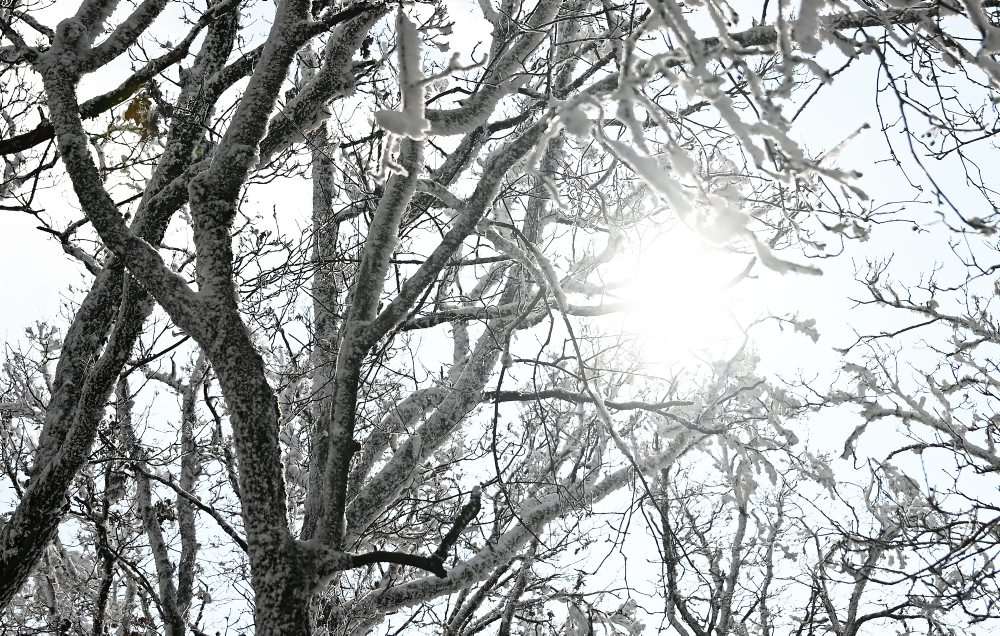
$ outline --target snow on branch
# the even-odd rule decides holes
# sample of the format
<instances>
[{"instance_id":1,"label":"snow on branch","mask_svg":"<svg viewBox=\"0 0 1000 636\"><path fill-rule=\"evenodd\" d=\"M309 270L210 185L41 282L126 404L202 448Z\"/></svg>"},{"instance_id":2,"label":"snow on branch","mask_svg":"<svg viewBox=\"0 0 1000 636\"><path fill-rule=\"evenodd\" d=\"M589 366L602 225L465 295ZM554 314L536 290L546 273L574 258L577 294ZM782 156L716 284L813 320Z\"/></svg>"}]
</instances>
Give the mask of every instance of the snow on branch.
<instances>
[{"instance_id":1,"label":"snow on branch","mask_svg":"<svg viewBox=\"0 0 1000 636\"><path fill-rule=\"evenodd\" d=\"M403 11L401 6L396 15L396 41L399 70L399 83L402 103L400 111L388 110L380 110L375 113L376 124L395 135L416 140L424 140L431 129L430 121L424 116L425 107L424 90L425 79L422 72L421 55L421 43L416 26Z\"/></svg>"},{"instance_id":2,"label":"snow on branch","mask_svg":"<svg viewBox=\"0 0 1000 636\"><path fill-rule=\"evenodd\" d=\"M473 557L453 566L446 579L423 578L377 592L360 603L382 612L413 605L446 593L467 587L488 577L498 567L514 558L519 550L538 534L547 524L570 512L584 502L593 505L630 483L637 469L643 474L651 474L670 465L701 438L694 433L682 433L671 440L667 449L661 453L638 460L636 466L627 466L608 475L598 483L589 487L584 483L566 485L557 493L539 496L521 506L520 522L493 541L487 542Z\"/></svg>"},{"instance_id":3,"label":"snow on branch","mask_svg":"<svg viewBox=\"0 0 1000 636\"><path fill-rule=\"evenodd\" d=\"M780 273L792 273L818 275L822 273L820 269L813 266L794 263L777 257L747 226L749 218L717 198L709 200L709 214L702 213L703 206L692 200L658 160L625 143L610 139L602 133L601 142L610 152L639 175L660 195L667 201L678 216L705 238L723 245L736 238L741 238L751 243L762 265Z\"/></svg>"}]
</instances>

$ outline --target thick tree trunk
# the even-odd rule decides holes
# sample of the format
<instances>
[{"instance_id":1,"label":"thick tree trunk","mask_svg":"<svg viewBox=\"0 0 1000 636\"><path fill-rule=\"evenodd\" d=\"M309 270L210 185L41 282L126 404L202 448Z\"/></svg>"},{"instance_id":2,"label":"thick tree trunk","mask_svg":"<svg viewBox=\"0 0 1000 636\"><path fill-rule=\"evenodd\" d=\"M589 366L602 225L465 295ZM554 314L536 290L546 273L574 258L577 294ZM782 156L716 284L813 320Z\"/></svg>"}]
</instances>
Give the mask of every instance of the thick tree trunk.
<instances>
[{"instance_id":1,"label":"thick tree trunk","mask_svg":"<svg viewBox=\"0 0 1000 636\"><path fill-rule=\"evenodd\" d=\"M254 347L249 335L238 316L234 316L216 333L212 343L208 343L209 356L218 377L228 409L236 441L242 507L255 600L255 622L257 635L303 635L309 633L309 602L316 579L315 565L302 546L292 536L287 525L286 496L278 443L278 410L276 398L266 379L264 361Z\"/></svg>"},{"instance_id":2,"label":"thick tree trunk","mask_svg":"<svg viewBox=\"0 0 1000 636\"><path fill-rule=\"evenodd\" d=\"M315 579L312 573L312 563L292 537L286 533L271 547L266 547L262 541L251 548L251 559L252 579L255 596L255 623L257 636L307 636L310 632L310 617L309 606Z\"/></svg>"}]
</instances>

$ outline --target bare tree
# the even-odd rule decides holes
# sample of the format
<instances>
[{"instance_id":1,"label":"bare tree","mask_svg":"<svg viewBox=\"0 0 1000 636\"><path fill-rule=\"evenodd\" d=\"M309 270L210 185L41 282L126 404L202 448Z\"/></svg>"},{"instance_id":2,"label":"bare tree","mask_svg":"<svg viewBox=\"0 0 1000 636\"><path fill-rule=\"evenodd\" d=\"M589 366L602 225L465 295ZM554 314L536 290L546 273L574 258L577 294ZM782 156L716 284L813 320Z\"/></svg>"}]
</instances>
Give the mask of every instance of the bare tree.
<instances>
[{"instance_id":1,"label":"bare tree","mask_svg":"<svg viewBox=\"0 0 1000 636\"><path fill-rule=\"evenodd\" d=\"M889 501L874 508L881 526L892 529L892 539L872 537L867 540L910 557L908 564L887 570L882 577L907 584L928 613L944 613L957 609L978 621L996 617L997 591L994 585L997 517L993 499L998 463L994 445L993 366L991 350L995 345L995 321L991 306L995 292L989 269L977 264L993 252L993 246L980 238L954 242L953 262L943 261L931 275L903 286L893 281L889 262L870 263L864 280L868 296L862 304L894 311L893 328L860 336L849 352L852 358L844 367L844 381L828 398L838 408L857 408L862 420L846 441L842 457L869 463L872 476L869 491L889 493ZM874 427L892 431L875 454L864 446Z\"/></svg>"},{"instance_id":2,"label":"bare tree","mask_svg":"<svg viewBox=\"0 0 1000 636\"><path fill-rule=\"evenodd\" d=\"M643 232L673 221L744 259L743 278L762 268L810 276L820 272L806 257L828 256L881 220L852 182L856 175L795 142L794 121L834 76L822 54L840 55L847 64L871 55L896 76L924 76L888 55L954 65L992 92L998 80L993 2L859 3L766 3L748 26L723 3L481 2L482 46L471 46L441 3L398 5L281 0L274 7L229 0L208 4L87 0L50 28L42 8L7 2L0 11L0 59L4 209L33 215L92 279L60 338L48 325L30 335L36 354L13 353L5 376L3 461L16 500L0 531L0 604L8 608L26 582L41 590L62 522L95 537L94 583L83 583L93 619L69 628L100 633L112 613L122 633L141 610L143 628L177 634L200 627L209 592L198 584L198 564L225 557L197 545L207 531L229 543L233 572L248 566L256 628L260 634L366 633L395 612L410 626L468 633L555 621L545 612L566 611L565 629L641 629L634 600L587 596L584 573L574 580L550 567L597 537L589 519L614 493L630 492L637 503L616 516L651 507L663 560L671 625L701 633L733 631L745 592L735 584L747 550L769 569L780 522L760 524L761 546L747 548L749 471L796 443L785 421L800 407L752 373L751 356L736 356L706 383L640 382L641 365L611 318L628 307L614 265ZM726 573L696 518L708 503L670 479L681 458L718 441L714 472L733 493L737 527ZM181 399L170 439L138 424L166 420L147 382L165 385ZM695 544L707 593L681 591L679 541ZM53 218L40 204L53 183L71 189L81 217ZM289 196L268 215L257 198L280 187L298 188L309 178L311 196ZM950 129L963 148L969 119L984 136L988 122L968 116ZM991 231L993 219L959 215L961 230ZM768 588L749 602L768 631ZM777 490L770 513L780 518L786 490ZM123 70L121 84L94 82Z\"/></svg>"}]
</instances>

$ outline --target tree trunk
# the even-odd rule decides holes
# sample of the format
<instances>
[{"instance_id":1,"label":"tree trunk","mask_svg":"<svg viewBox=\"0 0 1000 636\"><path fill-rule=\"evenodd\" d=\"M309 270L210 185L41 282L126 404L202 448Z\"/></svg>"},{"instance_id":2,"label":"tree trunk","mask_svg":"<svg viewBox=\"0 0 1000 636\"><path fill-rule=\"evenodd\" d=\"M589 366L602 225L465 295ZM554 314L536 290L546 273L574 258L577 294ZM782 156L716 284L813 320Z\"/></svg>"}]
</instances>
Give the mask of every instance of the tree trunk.
<instances>
[{"instance_id":1,"label":"tree trunk","mask_svg":"<svg viewBox=\"0 0 1000 636\"><path fill-rule=\"evenodd\" d=\"M314 565L304 549L292 536L287 525L286 497L278 441L278 410L276 398L266 379L264 361L255 349L248 333L237 315L218 331L208 350L224 395L235 437L242 507L255 600L255 622L258 635L303 635L309 633L309 602L316 578Z\"/></svg>"}]
</instances>

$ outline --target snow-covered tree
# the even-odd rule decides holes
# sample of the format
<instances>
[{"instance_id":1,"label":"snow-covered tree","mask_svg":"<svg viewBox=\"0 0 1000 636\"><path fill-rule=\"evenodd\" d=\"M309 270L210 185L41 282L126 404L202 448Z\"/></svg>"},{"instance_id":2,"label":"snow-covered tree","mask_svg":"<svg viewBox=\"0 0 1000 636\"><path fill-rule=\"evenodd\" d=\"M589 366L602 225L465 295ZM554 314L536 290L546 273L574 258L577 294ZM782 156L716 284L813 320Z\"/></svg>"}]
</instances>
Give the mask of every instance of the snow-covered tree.
<instances>
[{"instance_id":1,"label":"snow-covered tree","mask_svg":"<svg viewBox=\"0 0 1000 636\"><path fill-rule=\"evenodd\" d=\"M35 325L9 349L2 377L0 459L7 477L0 531L0 605L9 624L64 633L211 633L228 616L245 629L233 596L247 595L258 634L368 633L389 622L391 632L639 633L658 624L682 634L857 632L872 621L925 621L941 634L956 610L976 619L993 617L991 552L968 552L996 530L978 518L992 505L985 496L970 507L944 502L886 461L856 479L857 492L846 494L828 459L798 439L809 409L854 402L870 421L890 415L930 428L933 438L981 471L996 462L986 399L968 405L971 420L957 433L951 396L973 382L990 398L990 366L974 357L985 315L946 314L934 297L919 306L870 282L875 299L967 330L951 359L976 373L924 383L940 410L911 395L884 360L847 366L866 390L797 393L759 374L751 346L721 361L654 377L618 318L643 300L628 296L625 263L651 233L677 231L740 263L734 286L767 272L817 277L824 260L900 218L869 202L857 182L860 166L840 166L837 145L816 149L797 124L821 93L866 98L837 79L852 64L869 70L880 110L891 97L902 114L884 122L887 153L924 168L949 233L991 234L995 218L960 210L923 161L914 111L933 127L935 158L958 157L988 204L994 192L973 162L995 132L1000 35L994 1L732 3L700 1L481 0L476 7L447 3L84 0L77 6L9 1L0 6L0 193L4 214L29 214L78 266L86 287L70 297L64 319ZM647 545L646 559L613 582L597 569L605 555L634 546ZM889 558L932 558L934 564L882 577ZM780 316L779 323L815 338L813 321ZM640 600L629 582L637 575L656 583ZM659 298L663 313L686 312L682 298ZM854 522L817 512L822 497ZM892 138L899 130L910 143L904 159ZM235 593L221 601L219 582L228 578ZM865 437L861 430L847 441L846 458Z\"/></svg>"}]
</instances>

